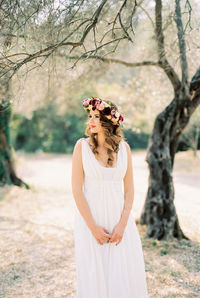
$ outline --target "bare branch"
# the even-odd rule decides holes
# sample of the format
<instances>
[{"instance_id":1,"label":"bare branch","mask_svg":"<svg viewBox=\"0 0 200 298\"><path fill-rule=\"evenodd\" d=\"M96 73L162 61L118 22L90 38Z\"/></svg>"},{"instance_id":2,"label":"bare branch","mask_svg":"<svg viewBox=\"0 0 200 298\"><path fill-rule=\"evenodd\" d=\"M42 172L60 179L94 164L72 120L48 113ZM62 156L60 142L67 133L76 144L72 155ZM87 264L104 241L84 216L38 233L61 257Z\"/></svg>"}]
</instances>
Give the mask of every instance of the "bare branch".
<instances>
[{"instance_id":1,"label":"bare branch","mask_svg":"<svg viewBox=\"0 0 200 298\"><path fill-rule=\"evenodd\" d=\"M20 52L22 53L17 53L10 55L4 57L4 55L1 59L0 57L0 61L3 60L7 59L11 57L19 56L24 55L29 56L29 54L24 52Z\"/></svg>"},{"instance_id":2,"label":"bare branch","mask_svg":"<svg viewBox=\"0 0 200 298\"><path fill-rule=\"evenodd\" d=\"M113 22L112 30L112 34L114 38L115 36L114 32L116 21L117 23L117 19L118 19L121 12L122 12L123 8L126 4L127 0L123 0L125 1L123 2L121 7L120 7L119 11L116 16Z\"/></svg>"},{"instance_id":3,"label":"bare branch","mask_svg":"<svg viewBox=\"0 0 200 298\"><path fill-rule=\"evenodd\" d=\"M106 32L105 32L99 42L100 43L102 43L104 39L113 29L112 28L110 29ZM121 30L121 27L117 28L114 29L116 30Z\"/></svg>"},{"instance_id":4,"label":"bare branch","mask_svg":"<svg viewBox=\"0 0 200 298\"><path fill-rule=\"evenodd\" d=\"M160 66L159 63L159 62L150 61L134 62L133 63L124 61L119 59L107 58L97 55L87 56L89 55L83 54L81 58L84 59L93 59L100 60L100 61L108 63L108 64L115 63L123 65L127 67L132 67L149 66ZM74 60L79 59L80 61L80 56L68 56L64 54L58 54L65 57L70 60Z\"/></svg>"},{"instance_id":5,"label":"bare branch","mask_svg":"<svg viewBox=\"0 0 200 298\"><path fill-rule=\"evenodd\" d=\"M41 50L36 52L33 54L29 54L26 58L15 64L16 65L12 68L11 68L13 71L10 76L10 78L25 64L30 62L37 58L43 54L49 56L58 48L62 46L71 46L74 48L81 46L82 46L87 36L91 29L95 28L96 25L98 21L99 16L105 4L108 0L103 0L94 13L91 19L87 19L77 26L74 31L70 32L63 40L59 42L49 46ZM91 24L88 25L83 32L82 36L80 40L76 42L72 41L68 41L69 37L70 37L82 26L87 22L88 22L91 21ZM8 67L6 72L7 74L10 70L10 69L9 65L7 65ZM4 72L3 74L1 71L1 77L6 73Z\"/></svg>"},{"instance_id":6,"label":"bare branch","mask_svg":"<svg viewBox=\"0 0 200 298\"><path fill-rule=\"evenodd\" d=\"M179 88L181 84L179 79L178 76L173 68L169 63L166 57L164 42L164 37L162 25L162 0L155 0L155 18L156 22L155 33L157 42L157 46L159 61L160 66L162 67L172 84L174 88L175 94Z\"/></svg>"},{"instance_id":7,"label":"bare branch","mask_svg":"<svg viewBox=\"0 0 200 298\"><path fill-rule=\"evenodd\" d=\"M184 29L185 32L189 24L190 30L192 30L191 21L191 16L192 8L190 3L189 0L186 0L186 2L185 6L189 7L188 8L189 17L185 27L185 31Z\"/></svg>"},{"instance_id":8,"label":"bare branch","mask_svg":"<svg viewBox=\"0 0 200 298\"><path fill-rule=\"evenodd\" d=\"M178 34L179 48L181 61L182 79L182 87L183 85L185 92L186 90L186 94L189 94L188 74L188 67L186 53L186 47L185 43L183 25L181 15L181 13L180 0L175 0L176 5L175 12L175 21L177 26Z\"/></svg>"},{"instance_id":9,"label":"bare branch","mask_svg":"<svg viewBox=\"0 0 200 298\"><path fill-rule=\"evenodd\" d=\"M144 12L150 21L153 28L155 29L155 25L150 15L146 9L141 5L139 5L140 9Z\"/></svg>"},{"instance_id":10,"label":"bare branch","mask_svg":"<svg viewBox=\"0 0 200 298\"><path fill-rule=\"evenodd\" d=\"M102 45L101 45L93 50L90 50L82 54L83 55L76 56L77 61L76 61L72 67L73 68L75 67L79 60L85 59L86 57L86 59L92 57L96 56L94 55L94 53L96 54L97 51L110 44L112 44L116 42L116 45L114 49L115 51L120 41L126 38L127 37L123 37L121 38L117 38L113 40L109 41L106 43ZM71 57L69 56L63 55L66 57ZM61 54L60 56L62 56Z\"/></svg>"},{"instance_id":11,"label":"bare branch","mask_svg":"<svg viewBox=\"0 0 200 298\"><path fill-rule=\"evenodd\" d=\"M122 14L123 10L126 6L127 2L127 0L124 0L113 22L112 30L112 34L114 38L115 37L115 33L114 30L116 29L115 27L118 18L119 22L121 28L129 41L133 42L133 41L129 33L128 32L129 28L134 33L132 25L132 20L134 13L135 15L137 5L137 1L135 0L133 9L130 16L130 20L129 25L127 25L125 26L122 20Z\"/></svg>"},{"instance_id":12,"label":"bare branch","mask_svg":"<svg viewBox=\"0 0 200 298\"><path fill-rule=\"evenodd\" d=\"M99 16L104 6L107 1L108 0L103 0L102 2L94 14L92 18L93 20L93 21L88 27L83 34L82 38L81 38L80 42L82 45L86 37L90 31L91 29L95 27L98 21Z\"/></svg>"}]
</instances>

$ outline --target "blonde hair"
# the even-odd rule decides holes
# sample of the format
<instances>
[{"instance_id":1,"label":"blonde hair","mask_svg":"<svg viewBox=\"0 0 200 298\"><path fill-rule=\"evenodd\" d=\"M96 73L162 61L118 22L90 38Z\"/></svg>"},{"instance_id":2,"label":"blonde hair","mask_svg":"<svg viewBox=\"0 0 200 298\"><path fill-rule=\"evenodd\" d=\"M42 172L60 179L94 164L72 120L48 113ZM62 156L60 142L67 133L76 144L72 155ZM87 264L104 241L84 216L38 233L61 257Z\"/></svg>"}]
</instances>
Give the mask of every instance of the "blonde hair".
<instances>
[{"instance_id":1,"label":"blonde hair","mask_svg":"<svg viewBox=\"0 0 200 298\"><path fill-rule=\"evenodd\" d=\"M105 146L107 149L108 159L106 165L110 166L108 167L113 167L114 157L114 152L118 154L119 148L119 144L121 140L124 140L124 136L123 133L118 125L114 125L111 120L107 119L102 113L99 109L100 119L101 124L105 137ZM97 137L98 133L92 133L89 126L88 120L87 118L85 133L86 136L89 136L89 144L92 150L92 151L95 155L99 155L99 153L97 149L98 145L98 142ZM113 106L118 112L118 110L117 106L113 103L111 102L111 106ZM107 103L111 101L104 100ZM89 116L89 111L88 114Z\"/></svg>"}]
</instances>

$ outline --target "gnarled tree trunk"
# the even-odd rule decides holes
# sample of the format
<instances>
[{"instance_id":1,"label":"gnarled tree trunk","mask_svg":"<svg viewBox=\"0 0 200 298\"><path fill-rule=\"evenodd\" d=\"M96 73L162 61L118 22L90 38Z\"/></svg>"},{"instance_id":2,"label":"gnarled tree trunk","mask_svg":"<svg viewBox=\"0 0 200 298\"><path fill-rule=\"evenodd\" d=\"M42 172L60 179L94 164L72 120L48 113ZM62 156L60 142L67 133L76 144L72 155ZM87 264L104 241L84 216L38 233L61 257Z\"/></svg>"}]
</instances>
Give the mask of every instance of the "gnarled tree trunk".
<instances>
[{"instance_id":1,"label":"gnarled tree trunk","mask_svg":"<svg viewBox=\"0 0 200 298\"><path fill-rule=\"evenodd\" d=\"M188 239L181 230L175 208L174 203L174 189L172 173L173 169L175 155L180 135L187 124L192 114L200 103L200 84L199 80L200 76L200 70L198 70L192 80L190 86L191 98L181 98L183 94L180 89L179 97L174 98L170 104L156 118L152 134L149 141L146 159L149 169L149 185L146 199L140 220L140 224L147 224L147 235L159 240L164 239L168 239L174 237L179 239L184 238Z\"/></svg>"}]
</instances>

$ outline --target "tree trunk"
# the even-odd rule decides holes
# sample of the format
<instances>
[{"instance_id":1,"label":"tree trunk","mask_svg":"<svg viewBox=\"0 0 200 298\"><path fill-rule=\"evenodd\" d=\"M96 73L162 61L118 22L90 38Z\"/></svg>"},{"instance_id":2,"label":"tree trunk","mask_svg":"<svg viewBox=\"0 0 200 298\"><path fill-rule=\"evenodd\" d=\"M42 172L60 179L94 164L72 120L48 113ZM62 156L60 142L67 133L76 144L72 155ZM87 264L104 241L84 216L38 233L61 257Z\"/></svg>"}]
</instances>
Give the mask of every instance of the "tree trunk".
<instances>
[{"instance_id":1,"label":"tree trunk","mask_svg":"<svg viewBox=\"0 0 200 298\"><path fill-rule=\"evenodd\" d=\"M19 186L25 186L28 190L29 186L20 179L17 176L15 172L14 163L12 157L11 147L10 142L9 125L11 114L11 106L9 102L9 82L5 77L3 81L2 79L0 85L1 89L0 108L0 185L2 186L6 184L13 184ZM4 99L6 98L7 100Z\"/></svg>"},{"instance_id":2,"label":"tree trunk","mask_svg":"<svg viewBox=\"0 0 200 298\"><path fill-rule=\"evenodd\" d=\"M174 159L180 134L189 121L188 104L188 100L186 99L180 100L175 98L156 118L152 134L149 141L146 159L149 169L149 186L145 203L139 223L147 225L147 235L159 240L172 238L174 237L179 239L184 238L188 239L183 233L180 227L174 203L174 189L172 173L173 169Z\"/></svg>"},{"instance_id":3,"label":"tree trunk","mask_svg":"<svg viewBox=\"0 0 200 298\"><path fill-rule=\"evenodd\" d=\"M174 237L180 239L184 238L188 239L181 230L174 204L174 189L172 173L173 169L175 155L180 135L188 123L192 114L200 104L200 67L193 77L190 84L190 97L185 96L184 88L181 88L172 101L156 118L154 125L153 131L148 144L146 160L149 168L149 185L145 203L143 209L139 223L147 225L147 236L160 240L163 239L169 239Z\"/></svg>"},{"instance_id":4,"label":"tree trunk","mask_svg":"<svg viewBox=\"0 0 200 298\"><path fill-rule=\"evenodd\" d=\"M198 125L196 128L195 134L194 149L193 151L195 159L197 156L198 144L200 131L200 127Z\"/></svg>"}]
</instances>

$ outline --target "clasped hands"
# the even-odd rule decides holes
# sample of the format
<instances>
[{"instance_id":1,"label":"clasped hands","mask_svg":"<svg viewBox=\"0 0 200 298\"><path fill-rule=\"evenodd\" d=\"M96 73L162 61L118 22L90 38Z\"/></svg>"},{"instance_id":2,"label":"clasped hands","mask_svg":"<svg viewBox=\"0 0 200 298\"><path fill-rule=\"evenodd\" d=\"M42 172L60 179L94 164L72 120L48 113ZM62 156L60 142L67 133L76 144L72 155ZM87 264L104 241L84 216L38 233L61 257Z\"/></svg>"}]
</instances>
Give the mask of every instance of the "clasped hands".
<instances>
[{"instance_id":1,"label":"clasped hands","mask_svg":"<svg viewBox=\"0 0 200 298\"><path fill-rule=\"evenodd\" d=\"M124 232L125 228L122 224L118 223L114 228L111 235L110 233L109 235L109 231L105 228L99 225L96 225L94 229L93 228L92 233L99 244L102 245L106 243L109 243L116 242L116 246L117 245L121 242Z\"/></svg>"}]
</instances>

